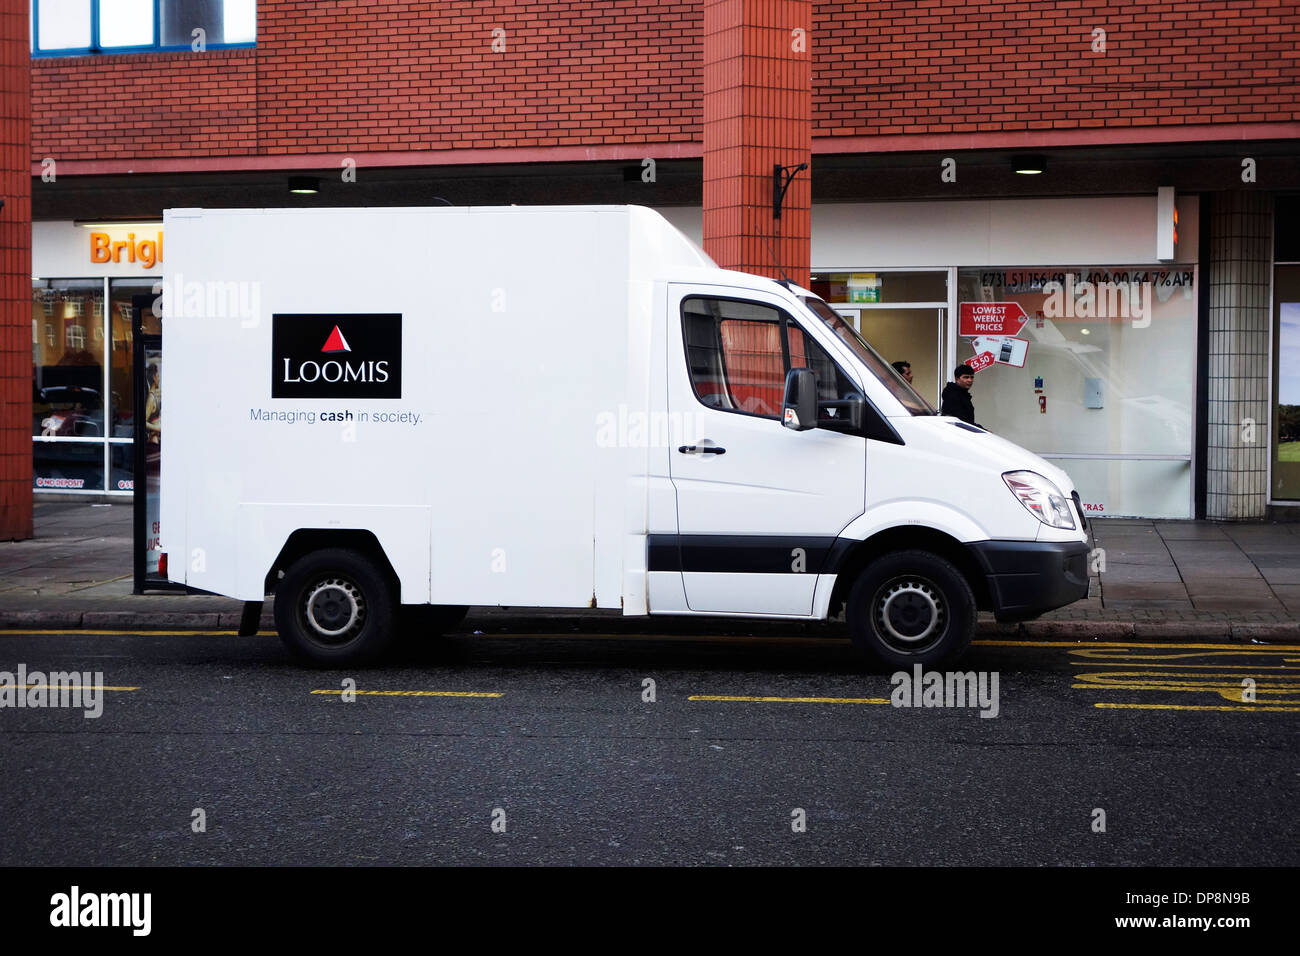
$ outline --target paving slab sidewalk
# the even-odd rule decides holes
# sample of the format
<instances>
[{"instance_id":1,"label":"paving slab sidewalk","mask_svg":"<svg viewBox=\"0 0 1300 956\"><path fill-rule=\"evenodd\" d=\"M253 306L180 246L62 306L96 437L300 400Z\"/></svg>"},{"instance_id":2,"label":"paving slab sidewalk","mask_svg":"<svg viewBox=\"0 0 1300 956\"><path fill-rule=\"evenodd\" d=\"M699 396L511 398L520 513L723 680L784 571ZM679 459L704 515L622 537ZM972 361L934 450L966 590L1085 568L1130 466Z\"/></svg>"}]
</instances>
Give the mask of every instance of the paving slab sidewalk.
<instances>
[{"instance_id":1,"label":"paving slab sidewalk","mask_svg":"<svg viewBox=\"0 0 1300 956\"><path fill-rule=\"evenodd\" d=\"M1022 624L1000 624L981 614L979 636L1059 640L1109 640L1300 641L1300 523L1230 523L1099 518L1091 523L1095 548L1089 598ZM0 629L233 630L238 626L243 604L227 598L179 593L132 594L132 504L42 501L35 505L35 538L22 542L0 542ZM464 626L472 631L529 633L580 632L716 634L843 634L842 622L811 623L691 618L624 618L619 612L490 608L474 608ZM263 611L263 627L272 628L270 601Z\"/></svg>"}]
</instances>

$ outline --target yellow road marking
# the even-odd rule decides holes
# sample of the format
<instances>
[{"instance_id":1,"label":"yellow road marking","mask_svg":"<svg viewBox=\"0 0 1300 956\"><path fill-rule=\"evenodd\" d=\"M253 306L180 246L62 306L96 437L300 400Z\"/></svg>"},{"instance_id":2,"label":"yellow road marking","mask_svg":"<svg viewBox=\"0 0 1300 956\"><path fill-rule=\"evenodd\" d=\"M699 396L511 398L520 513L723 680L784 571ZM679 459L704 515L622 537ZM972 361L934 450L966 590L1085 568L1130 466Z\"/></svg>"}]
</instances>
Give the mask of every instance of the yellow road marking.
<instances>
[{"instance_id":1,"label":"yellow road marking","mask_svg":"<svg viewBox=\"0 0 1300 956\"><path fill-rule=\"evenodd\" d=\"M839 704L876 704L881 705L890 703L889 699L865 698L800 697L742 696L707 695L693 695L686 698L690 701L752 702L824 703Z\"/></svg>"},{"instance_id":2,"label":"yellow road marking","mask_svg":"<svg viewBox=\"0 0 1300 956\"><path fill-rule=\"evenodd\" d=\"M1236 656L1276 656L1288 653L1290 649L1285 647L1269 646L1243 646L1219 645L1212 649L1197 649L1191 646L1167 645L1164 652L1147 654L1143 653L1134 653L1125 648L1107 649L1099 651L1091 648L1076 648L1069 653L1072 658L1091 658L1095 660L1110 661L1127 659L1137 661L1178 661L1186 659L1231 657ZM1171 651L1188 650L1193 653L1171 653Z\"/></svg>"},{"instance_id":3,"label":"yellow road marking","mask_svg":"<svg viewBox=\"0 0 1300 956\"><path fill-rule=\"evenodd\" d=\"M1300 651L1300 645L1290 644L1250 645L1238 645L1225 642L1212 643L1130 642L1052 641L974 640L971 646L1044 647L1066 647L1073 644L1072 653L1086 653L1095 649L1200 649L1234 653L1270 653Z\"/></svg>"},{"instance_id":4,"label":"yellow road marking","mask_svg":"<svg viewBox=\"0 0 1300 956\"><path fill-rule=\"evenodd\" d=\"M1211 710L1300 711L1300 707L1288 707L1300 693L1300 674L1285 665L1289 649L1275 646L1242 646L1186 647L1166 645L1155 649L1075 649L1069 655L1076 666L1127 666L1133 669L1086 672L1076 672L1072 689L1099 691L1132 691L1150 693L1198 693L1216 695L1231 705L1150 704L1131 702L1094 702L1095 707L1148 710ZM1243 678L1253 681L1254 699L1244 700Z\"/></svg>"},{"instance_id":5,"label":"yellow road marking","mask_svg":"<svg viewBox=\"0 0 1300 956\"><path fill-rule=\"evenodd\" d=\"M1253 672L1257 672L1274 670L1279 671L1290 670L1282 664L1266 664L1262 663L1242 664L1231 664L1219 662L1204 664L1170 663L1166 664L1152 661L1148 659L1138 658L1131 661L1135 664L1139 663L1144 668L1176 668L1182 670L1192 670L1202 668L1211 668L1223 670L1243 670ZM1129 663L1127 659L1117 658L1116 659L1092 661L1073 661L1074 666L1114 666L1118 663Z\"/></svg>"},{"instance_id":6,"label":"yellow road marking","mask_svg":"<svg viewBox=\"0 0 1300 956\"><path fill-rule=\"evenodd\" d=\"M389 696L419 696L469 698L498 698L503 697L504 693L436 691L405 691L361 690L345 691L341 689L316 689L309 692L313 694L330 695L340 695L346 692L358 695Z\"/></svg>"},{"instance_id":7,"label":"yellow road marking","mask_svg":"<svg viewBox=\"0 0 1300 956\"><path fill-rule=\"evenodd\" d=\"M1245 704L1232 706L1208 705L1151 704L1133 703L1119 703L1097 702L1093 707L1108 709L1184 710L1201 711L1267 711L1300 712L1300 707L1274 706L1258 706Z\"/></svg>"},{"instance_id":8,"label":"yellow road marking","mask_svg":"<svg viewBox=\"0 0 1300 956\"><path fill-rule=\"evenodd\" d=\"M1071 685L1072 689L1095 690L1130 690L1156 692L1195 692L1214 693L1226 700L1237 702L1243 701L1244 688L1239 681L1224 682L1209 680L1177 680L1163 679L1169 675L1157 675L1162 679L1144 680L1123 680L1124 675L1088 674L1079 676L1084 682ZM1255 684L1256 703L1289 703L1278 698L1300 696L1300 684L1259 680ZM1172 675L1199 677L1212 675Z\"/></svg>"}]
</instances>

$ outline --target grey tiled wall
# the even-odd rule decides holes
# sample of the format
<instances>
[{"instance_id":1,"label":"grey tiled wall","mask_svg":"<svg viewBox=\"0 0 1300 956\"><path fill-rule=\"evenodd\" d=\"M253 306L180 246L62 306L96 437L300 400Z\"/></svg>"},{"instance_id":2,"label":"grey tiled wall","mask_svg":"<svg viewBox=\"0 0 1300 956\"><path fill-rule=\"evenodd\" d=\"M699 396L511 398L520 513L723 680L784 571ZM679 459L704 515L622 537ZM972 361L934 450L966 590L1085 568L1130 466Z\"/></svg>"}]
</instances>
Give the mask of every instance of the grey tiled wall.
<instances>
[{"instance_id":1,"label":"grey tiled wall","mask_svg":"<svg viewBox=\"0 0 1300 956\"><path fill-rule=\"evenodd\" d=\"M1223 519L1259 519L1266 514L1269 435L1269 350L1272 199L1253 192L1233 192L1214 195L1208 272L1209 292L1207 492L1207 517Z\"/></svg>"}]
</instances>

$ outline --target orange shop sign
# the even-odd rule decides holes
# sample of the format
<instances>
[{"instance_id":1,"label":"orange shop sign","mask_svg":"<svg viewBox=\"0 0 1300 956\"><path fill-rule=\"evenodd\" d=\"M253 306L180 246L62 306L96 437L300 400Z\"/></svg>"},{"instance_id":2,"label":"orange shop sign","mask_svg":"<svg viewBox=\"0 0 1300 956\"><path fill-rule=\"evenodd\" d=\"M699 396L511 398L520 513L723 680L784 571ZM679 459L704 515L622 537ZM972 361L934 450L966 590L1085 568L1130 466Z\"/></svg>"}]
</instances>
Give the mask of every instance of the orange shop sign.
<instances>
[{"instance_id":1,"label":"orange shop sign","mask_svg":"<svg viewBox=\"0 0 1300 956\"><path fill-rule=\"evenodd\" d=\"M155 238L137 239L136 232L127 232L124 238L115 239L109 232L90 231L90 262L99 264L110 263L139 263L149 270L163 260L163 232L158 230Z\"/></svg>"}]
</instances>

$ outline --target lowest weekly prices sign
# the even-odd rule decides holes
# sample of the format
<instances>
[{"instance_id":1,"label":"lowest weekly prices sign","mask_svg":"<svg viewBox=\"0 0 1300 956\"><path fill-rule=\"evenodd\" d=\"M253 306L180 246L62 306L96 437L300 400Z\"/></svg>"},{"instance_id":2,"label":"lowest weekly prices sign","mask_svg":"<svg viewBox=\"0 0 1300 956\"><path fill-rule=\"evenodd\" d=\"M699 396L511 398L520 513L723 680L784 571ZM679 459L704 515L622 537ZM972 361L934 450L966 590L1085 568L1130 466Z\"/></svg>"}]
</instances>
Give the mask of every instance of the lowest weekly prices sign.
<instances>
[{"instance_id":1,"label":"lowest weekly prices sign","mask_svg":"<svg viewBox=\"0 0 1300 956\"><path fill-rule=\"evenodd\" d=\"M964 337L987 336L1016 336L1021 331L1028 317L1019 303L1013 302L985 303L981 302L972 303L964 302L959 304L959 335Z\"/></svg>"},{"instance_id":2,"label":"lowest weekly prices sign","mask_svg":"<svg viewBox=\"0 0 1300 956\"><path fill-rule=\"evenodd\" d=\"M959 305L959 336L973 339L972 345L976 354L966 362L976 373L999 363L1023 368L1028 342L1017 337L1029 317L1017 302L964 302Z\"/></svg>"}]
</instances>

